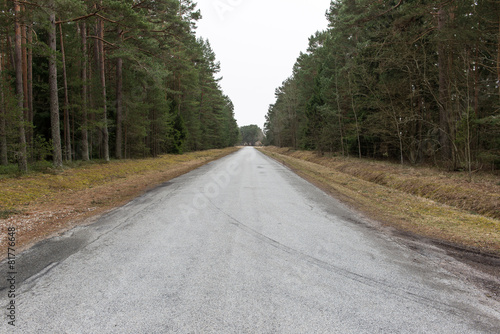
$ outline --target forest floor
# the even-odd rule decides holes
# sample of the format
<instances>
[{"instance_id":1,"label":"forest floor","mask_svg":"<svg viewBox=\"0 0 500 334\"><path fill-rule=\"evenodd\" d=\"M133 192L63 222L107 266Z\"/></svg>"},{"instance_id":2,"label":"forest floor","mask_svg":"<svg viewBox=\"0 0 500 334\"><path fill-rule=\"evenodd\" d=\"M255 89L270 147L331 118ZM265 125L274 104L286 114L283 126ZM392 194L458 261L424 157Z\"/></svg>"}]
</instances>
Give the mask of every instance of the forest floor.
<instances>
[{"instance_id":1,"label":"forest floor","mask_svg":"<svg viewBox=\"0 0 500 334\"><path fill-rule=\"evenodd\" d=\"M261 151L286 165L300 175L367 216L408 236L424 237L433 242L454 249L458 249L477 254L492 255L498 263L500 252L500 176L489 173L475 173L470 181L467 173L442 171L435 168L403 166L385 162L352 158L318 156L314 152L296 151L285 148L265 147Z\"/></svg>"},{"instance_id":2,"label":"forest floor","mask_svg":"<svg viewBox=\"0 0 500 334\"><path fill-rule=\"evenodd\" d=\"M16 177L8 176L0 176L0 255L0 259L7 257L7 247L8 229L16 228L16 252L20 252L37 242L51 236L59 234L77 225L93 222L93 218L113 208L124 204L151 188L236 151L238 147L189 153L181 155L166 155L153 159L111 161L107 163L90 163L74 168L65 168L61 170L53 170L49 169L44 172L35 172Z\"/></svg>"}]
</instances>

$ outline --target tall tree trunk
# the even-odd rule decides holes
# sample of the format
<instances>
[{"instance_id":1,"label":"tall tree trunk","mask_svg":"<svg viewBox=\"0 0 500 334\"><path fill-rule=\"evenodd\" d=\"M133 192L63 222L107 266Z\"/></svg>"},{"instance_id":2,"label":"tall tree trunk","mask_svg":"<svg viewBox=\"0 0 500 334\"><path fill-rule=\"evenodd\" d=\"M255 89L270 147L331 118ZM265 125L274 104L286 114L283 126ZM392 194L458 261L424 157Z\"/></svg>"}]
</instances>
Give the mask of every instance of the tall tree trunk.
<instances>
[{"instance_id":1,"label":"tall tree trunk","mask_svg":"<svg viewBox=\"0 0 500 334\"><path fill-rule=\"evenodd\" d=\"M122 124L123 102L123 94L122 90L123 88L123 58L119 57L116 64L116 151L115 155L117 159L122 159ZM120 29L118 33L121 41L122 38L122 32Z\"/></svg>"},{"instance_id":2,"label":"tall tree trunk","mask_svg":"<svg viewBox=\"0 0 500 334\"><path fill-rule=\"evenodd\" d=\"M48 30L50 54L49 59L49 81L50 103L51 126L53 149L53 162L55 168L62 168L62 155L61 144L60 127L59 110L58 91L57 76L56 31L55 11L51 10L50 15L50 25Z\"/></svg>"},{"instance_id":3,"label":"tall tree trunk","mask_svg":"<svg viewBox=\"0 0 500 334\"><path fill-rule=\"evenodd\" d=\"M3 40L0 40L0 104L1 102L0 109L0 165L8 165L8 152L6 126L7 109L5 104L4 79L5 79L4 72L6 65L4 65L7 61L7 54L3 51L8 52L7 50L8 40L5 41L6 44L4 49ZM7 8L7 4L5 1L4 4L5 8Z\"/></svg>"},{"instance_id":4,"label":"tall tree trunk","mask_svg":"<svg viewBox=\"0 0 500 334\"><path fill-rule=\"evenodd\" d=\"M25 22L21 25L22 45L22 61L23 83L23 115L25 127L25 135L26 141L27 157L33 158L32 145L30 138L31 128L29 121L29 105L28 98L29 100L28 87L28 48L27 27L26 23L27 19L24 19ZM26 15L26 10L24 4L21 7L21 11L25 17Z\"/></svg>"},{"instance_id":5,"label":"tall tree trunk","mask_svg":"<svg viewBox=\"0 0 500 334\"><path fill-rule=\"evenodd\" d=\"M497 56L497 78L499 81L500 83L500 11L499 13L499 24L498 22L499 30L498 39ZM500 85L498 85L499 93L499 99L500 97Z\"/></svg>"},{"instance_id":6,"label":"tall tree trunk","mask_svg":"<svg viewBox=\"0 0 500 334\"><path fill-rule=\"evenodd\" d=\"M23 77L22 44L22 35L20 19L20 6L18 1L14 1L14 10L16 15L15 26L15 60L16 82L16 89L18 112L19 143L19 149L17 153L18 163L20 171L27 172L27 159L26 140L23 110L24 102Z\"/></svg>"},{"instance_id":7,"label":"tall tree trunk","mask_svg":"<svg viewBox=\"0 0 500 334\"><path fill-rule=\"evenodd\" d=\"M12 42L12 38L9 34L7 37L7 50L10 50L9 55L10 59L10 63L15 67L15 42L16 41ZM9 32L9 27L6 28L7 32ZM14 48L13 46L14 44Z\"/></svg>"},{"instance_id":8,"label":"tall tree trunk","mask_svg":"<svg viewBox=\"0 0 500 334\"><path fill-rule=\"evenodd\" d=\"M21 24L22 48L22 64L23 86L23 109L25 122L28 118L28 82L27 49L27 35L26 30L27 28L25 24ZM25 9L23 4L21 7L21 11L26 15Z\"/></svg>"},{"instance_id":9,"label":"tall tree trunk","mask_svg":"<svg viewBox=\"0 0 500 334\"><path fill-rule=\"evenodd\" d=\"M66 62L65 55L64 40L62 26L62 24L59 25L60 35L60 46L62 58L63 79L64 95L64 140L65 146L64 155L66 161L71 161L72 159L71 141L70 126L69 103L68 87L67 80Z\"/></svg>"},{"instance_id":10,"label":"tall tree trunk","mask_svg":"<svg viewBox=\"0 0 500 334\"><path fill-rule=\"evenodd\" d=\"M340 100L339 86L338 81L339 74L338 70L335 74L335 78L336 96L336 100L338 112L338 116L340 137L341 148L342 152L342 156L345 157L344 142L343 129L342 114L342 110ZM337 61L335 59L335 68L338 69L337 65Z\"/></svg>"},{"instance_id":11,"label":"tall tree trunk","mask_svg":"<svg viewBox=\"0 0 500 334\"><path fill-rule=\"evenodd\" d=\"M446 45L445 41L439 41L438 48L438 59L439 81L439 113L440 143L442 152L441 155L444 161L450 162L452 158L452 149L450 139L449 119L450 115L449 90L449 77L447 59L448 59L448 55L446 51ZM438 13L438 29L441 33L446 26L447 16L447 11L443 8L441 8Z\"/></svg>"},{"instance_id":12,"label":"tall tree trunk","mask_svg":"<svg viewBox=\"0 0 500 334\"><path fill-rule=\"evenodd\" d=\"M82 50L83 58L81 70L82 90L82 113L81 136L82 136L81 143L82 147L81 149L82 161L88 161L89 159L88 128L87 101L88 86L87 75L88 58L87 51L87 39L86 24L84 21L81 25L81 32Z\"/></svg>"},{"instance_id":13,"label":"tall tree trunk","mask_svg":"<svg viewBox=\"0 0 500 334\"><path fill-rule=\"evenodd\" d=\"M29 46L27 56L27 92L28 112L28 116L27 120L29 125L27 136L27 140L30 146L33 147L33 139L34 141L33 134L34 115L33 102L33 55L32 48ZM29 23L27 33L28 45L31 46L33 45L33 23Z\"/></svg>"},{"instance_id":14,"label":"tall tree trunk","mask_svg":"<svg viewBox=\"0 0 500 334\"><path fill-rule=\"evenodd\" d=\"M92 87L92 93L88 96L91 100L92 104L92 109L97 111L102 105L102 90L100 78L100 56L101 58L99 40L94 38L94 44L93 49L94 57L93 72L90 74L93 76L94 80ZM96 124L96 130L93 145L99 159L103 159L102 144L102 127L99 126L100 120L99 116L95 111L91 115L93 125ZM97 21L93 29L95 30L94 34L97 38L99 35L99 25Z\"/></svg>"},{"instance_id":15,"label":"tall tree trunk","mask_svg":"<svg viewBox=\"0 0 500 334\"><path fill-rule=\"evenodd\" d=\"M349 90L350 90L352 109L355 117L356 133L358 145L358 152L359 158L362 158L361 146L360 141L360 130L359 125L356 108L355 105L354 94L351 87L351 81L350 74L348 74Z\"/></svg>"},{"instance_id":16,"label":"tall tree trunk","mask_svg":"<svg viewBox=\"0 0 500 334\"><path fill-rule=\"evenodd\" d=\"M0 49L0 165L8 165L7 137L6 130L6 111L4 89L4 66L3 61L4 63L4 58L3 49Z\"/></svg>"},{"instance_id":17,"label":"tall tree trunk","mask_svg":"<svg viewBox=\"0 0 500 334\"><path fill-rule=\"evenodd\" d=\"M89 59L88 78L89 87L88 88L89 92L88 97L88 103L92 111L93 112L88 113L89 125L89 155L91 159L95 154L96 150L98 158L102 158L100 150L100 146L101 130L94 124L97 124L97 116L98 116L94 110L98 110L100 103L100 85L98 77L99 77L99 45L97 39L94 38L92 48L94 62L91 64ZM94 36L98 35L97 23L94 26ZM90 26L87 32L87 37L90 30Z\"/></svg>"},{"instance_id":18,"label":"tall tree trunk","mask_svg":"<svg viewBox=\"0 0 500 334\"><path fill-rule=\"evenodd\" d=\"M479 106L480 84L480 75L479 66L475 65L477 66L473 66L474 74L474 110L476 118L479 118ZM480 63L479 52L479 47L477 44L476 46L474 63L478 64ZM500 47L500 36L499 38L499 49ZM500 59L500 49L499 51L499 61ZM499 80L500 78L500 72L499 74Z\"/></svg>"},{"instance_id":19,"label":"tall tree trunk","mask_svg":"<svg viewBox=\"0 0 500 334\"><path fill-rule=\"evenodd\" d=\"M103 125L102 129L103 143L103 157L105 161L110 161L109 152L109 137L107 119L107 107L106 86L105 69L105 65L104 42L103 44L104 36L104 22L100 19L97 23L98 37L99 55L100 53L99 62L99 67L101 84L103 104Z\"/></svg>"}]
</instances>

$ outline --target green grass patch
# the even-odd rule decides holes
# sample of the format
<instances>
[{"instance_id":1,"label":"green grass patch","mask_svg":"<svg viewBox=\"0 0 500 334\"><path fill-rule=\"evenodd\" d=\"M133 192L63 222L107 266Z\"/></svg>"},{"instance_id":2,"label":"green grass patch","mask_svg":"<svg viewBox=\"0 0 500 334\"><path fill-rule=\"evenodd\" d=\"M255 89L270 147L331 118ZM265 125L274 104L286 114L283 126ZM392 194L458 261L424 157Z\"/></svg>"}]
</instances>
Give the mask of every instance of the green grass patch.
<instances>
[{"instance_id":1,"label":"green grass patch","mask_svg":"<svg viewBox=\"0 0 500 334\"><path fill-rule=\"evenodd\" d=\"M13 215L22 214L23 212L19 210L13 209L1 210L0 208L0 219L7 219Z\"/></svg>"},{"instance_id":2,"label":"green grass patch","mask_svg":"<svg viewBox=\"0 0 500 334\"><path fill-rule=\"evenodd\" d=\"M14 164L10 164L5 166L4 165L0 165L0 177L10 176L14 176L18 174L18 166Z\"/></svg>"}]
</instances>

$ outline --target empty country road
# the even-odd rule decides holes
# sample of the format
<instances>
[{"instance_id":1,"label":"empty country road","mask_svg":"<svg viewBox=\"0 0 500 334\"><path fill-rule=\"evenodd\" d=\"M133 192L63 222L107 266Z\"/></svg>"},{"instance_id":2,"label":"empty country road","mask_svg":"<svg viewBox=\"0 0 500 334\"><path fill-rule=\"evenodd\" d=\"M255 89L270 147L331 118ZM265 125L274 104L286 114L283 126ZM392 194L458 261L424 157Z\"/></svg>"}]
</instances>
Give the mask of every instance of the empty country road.
<instances>
[{"instance_id":1,"label":"empty country road","mask_svg":"<svg viewBox=\"0 0 500 334\"><path fill-rule=\"evenodd\" d=\"M95 224L76 228L60 236L45 241L16 257L15 298L8 298L8 267L5 261L1 263L2 276L0 300L3 314L7 315L10 301L15 300L15 327L8 324L8 318L4 316L0 325L0 333L325 333L497 333L500 326L500 304L447 268L461 264L431 246L415 249L399 239L375 230L366 220L280 164L252 148L244 149L166 183L103 216Z\"/></svg>"}]
</instances>

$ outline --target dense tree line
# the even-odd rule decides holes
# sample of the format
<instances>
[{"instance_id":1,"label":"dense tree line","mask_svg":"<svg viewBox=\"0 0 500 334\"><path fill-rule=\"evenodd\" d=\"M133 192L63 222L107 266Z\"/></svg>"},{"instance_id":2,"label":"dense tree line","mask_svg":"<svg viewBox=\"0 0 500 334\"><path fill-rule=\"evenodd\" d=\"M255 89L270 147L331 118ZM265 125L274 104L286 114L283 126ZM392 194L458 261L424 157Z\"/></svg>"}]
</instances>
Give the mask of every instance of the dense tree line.
<instances>
[{"instance_id":1,"label":"dense tree line","mask_svg":"<svg viewBox=\"0 0 500 334\"><path fill-rule=\"evenodd\" d=\"M240 141L242 145L246 145L253 146L257 145L259 142L262 143L264 136L263 132L260 127L257 127L259 126L252 124L254 125L249 125L240 127L241 141Z\"/></svg>"},{"instance_id":2,"label":"dense tree line","mask_svg":"<svg viewBox=\"0 0 500 334\"><path fill-rule=\"evenodd\" d=\"M60 167L63 161L138 157L155 156L164 153L180 153L184 151L226 147L236 144L239 133L231 100L222 93L217 76L219 66L209 42L195 37L196 22L201 16L192 0L35 0L25 1L1 0L0 8L0 163L4 165L15 161L24 172L30 162L51 157L55 166Z\"/></svg>"},{"instance_id":3,"label":"dense tree line","mask_svg":"<svg viewBox=\"0 0 500 334\"><path fill-rule=\"evenodd\" d=\"M270 106L266 119L265 132L270 144L357 156L396 159L402 163L432 162L452 169L482 166L500 165L500 2L495 0L421 0L399 1L339 0L332 2L327 15L329 28L311 37L308 50L300 55L293 69L293 74L276 91L276 103Z\"/></svg>"}]
</instances>

